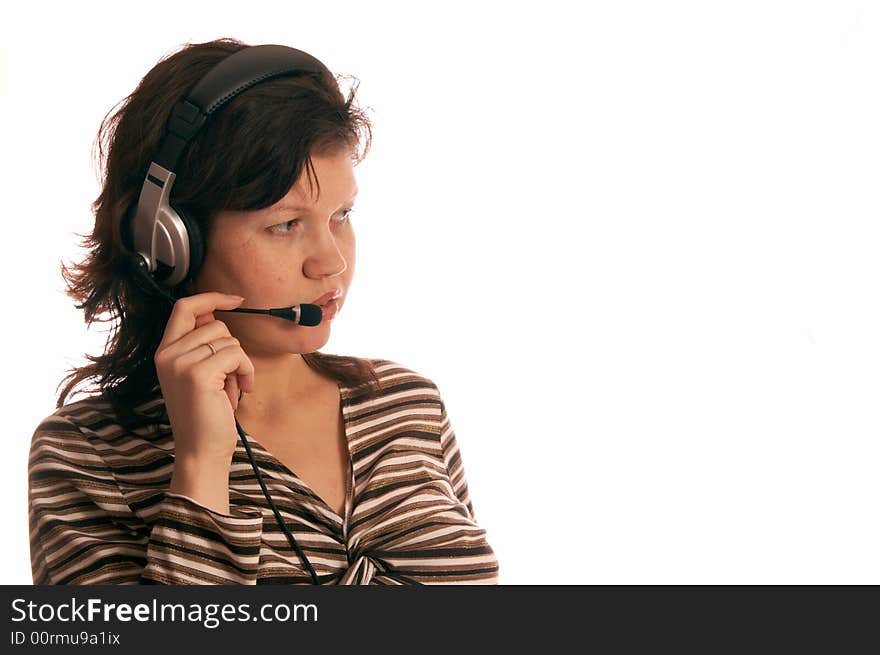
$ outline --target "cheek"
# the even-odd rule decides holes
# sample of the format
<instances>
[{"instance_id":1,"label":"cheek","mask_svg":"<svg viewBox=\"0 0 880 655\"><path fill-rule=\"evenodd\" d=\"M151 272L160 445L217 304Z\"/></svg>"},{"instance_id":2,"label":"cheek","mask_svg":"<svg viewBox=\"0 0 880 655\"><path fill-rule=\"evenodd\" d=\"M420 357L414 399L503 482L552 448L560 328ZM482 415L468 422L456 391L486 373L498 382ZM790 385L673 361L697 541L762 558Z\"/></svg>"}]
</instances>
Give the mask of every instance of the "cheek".
<instances>
[{"instance_id":1,"label":"cheek","mask_svg":"<svg viewBox=\"0 0 880 655\"><path fill-rule=\"evenodd\" d=\"M231 253L227 259L242 280L274 280L281 281L295 270L298 263L285 256L284 253L270 247L264 242L257 238L251 238L229 246L227 252Z\"/></svg>"},{"instance_id":2,"label":"cheek","mask_svg":"<svg viewBox=\"0 0 880 655\"><path fill-rule=\"evenodd\" d=\"M276 255L263 252L250 252L242 251L239 256L228 258L227 264L230 277L240 282L242 289L252 289L256 292L270 287L283 288L290 285L297 277L297 271L299 271L300 263L282 259Z\"/></svg>"}]
</instances>

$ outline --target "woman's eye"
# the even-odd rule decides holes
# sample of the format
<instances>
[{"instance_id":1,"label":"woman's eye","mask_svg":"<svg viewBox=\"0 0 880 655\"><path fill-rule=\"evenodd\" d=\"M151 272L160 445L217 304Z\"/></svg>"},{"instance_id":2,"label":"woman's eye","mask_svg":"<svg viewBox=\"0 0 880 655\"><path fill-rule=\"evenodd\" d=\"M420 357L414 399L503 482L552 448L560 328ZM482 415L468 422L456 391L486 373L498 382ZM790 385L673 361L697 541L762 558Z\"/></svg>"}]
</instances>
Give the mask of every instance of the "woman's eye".
<instances>
[{"instance_id":1,"label":"woman's eye","mask_svg":"<svg viewBox=\"0 0 880 655\"><path fill-rule=\"evenodd\" d=\"M276 234L289 234L292 230L282 229L277 229L279 228L292 227L292 224L298 223L300 219L293 219L282 223L271 226L268 230ZM339 221L340 224L346 224L350 223L350 216L353 211L353 207L344 211L342 220Z\"/></svg>"},{"instance_id":2,"label":"woman's eye","mask_svg":"<svg viewBox=\"0 0 880 655\"><path fill-rule=\"evenodd\" d=\"M279 234L284 233L288 233L288 230L280 230L277 228L287 227L291 227L292 224L297 222L297 218L293 220L287 221L283 223L272 226L267 229L271 232Z\"/></svg>"}]
</instances>

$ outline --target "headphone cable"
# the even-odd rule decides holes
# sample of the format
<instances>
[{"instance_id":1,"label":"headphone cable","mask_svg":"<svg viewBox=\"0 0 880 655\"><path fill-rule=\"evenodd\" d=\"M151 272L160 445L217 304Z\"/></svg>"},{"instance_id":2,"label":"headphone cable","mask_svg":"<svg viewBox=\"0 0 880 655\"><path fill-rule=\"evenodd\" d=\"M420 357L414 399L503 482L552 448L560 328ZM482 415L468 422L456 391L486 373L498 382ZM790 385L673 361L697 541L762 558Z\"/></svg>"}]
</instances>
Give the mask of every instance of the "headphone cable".
<instances>
[{"instance_id":1,"label":"headphone cable","mask_svg":"<svg viewBox=\"0 0 880 655\"><path fill-rule=\"evenodd\" d=\"M237 430L262 490L272 509L279 525L285 534L289 542L308 569L314 585L320 585L317 575L313 567L288 529L277 508L269 494L261 474L252 454L248 441L236 417L235 421Z\"/></svg>"}]
</instances>

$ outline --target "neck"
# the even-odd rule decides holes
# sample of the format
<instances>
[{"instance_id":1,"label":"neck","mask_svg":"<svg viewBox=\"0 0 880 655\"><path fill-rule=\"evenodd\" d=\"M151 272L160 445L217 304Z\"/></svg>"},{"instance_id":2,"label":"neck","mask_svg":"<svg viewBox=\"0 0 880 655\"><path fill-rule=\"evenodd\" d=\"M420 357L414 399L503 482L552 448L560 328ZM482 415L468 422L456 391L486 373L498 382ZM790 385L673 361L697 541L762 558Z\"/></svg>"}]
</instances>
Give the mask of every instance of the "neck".
<instances>
[{"instance_id":1,"label":"neck","mask_svg":"<svg viewBox=\"0 0 880 655\"><path fill-rule=\"evenodd\" d=\"M264 357L248 355L255 368L254 377L254 392L242 394L236 413L237 417L250 417L259 421L264 417L277 417L288 413L292 408L314 396L315 391L325 379L308 366L300 354L286 354L280 357Z\"/></svg>"}]
</instances>

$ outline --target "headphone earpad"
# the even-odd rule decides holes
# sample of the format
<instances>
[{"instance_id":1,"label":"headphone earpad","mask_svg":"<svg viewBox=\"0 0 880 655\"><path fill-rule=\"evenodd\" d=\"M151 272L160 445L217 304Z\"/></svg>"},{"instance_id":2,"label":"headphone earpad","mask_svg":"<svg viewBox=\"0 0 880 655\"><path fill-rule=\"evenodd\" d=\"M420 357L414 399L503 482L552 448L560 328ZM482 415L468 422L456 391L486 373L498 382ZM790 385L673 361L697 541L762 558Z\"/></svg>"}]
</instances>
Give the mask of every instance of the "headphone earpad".
<instances>
[{"instance_id":1,"label":"headphone earpad","mask_svg":"<svg viewBox=\"0 0 880 655\"><path fill-rule=\"evenodd\" d=\"M189 241L190 258L189 265L185 280L193 279L198 274L203 262L205 248L201 229L195 219L184 209L173 207L183 223L186 229Z\"/></svg>"}]
</instances>

